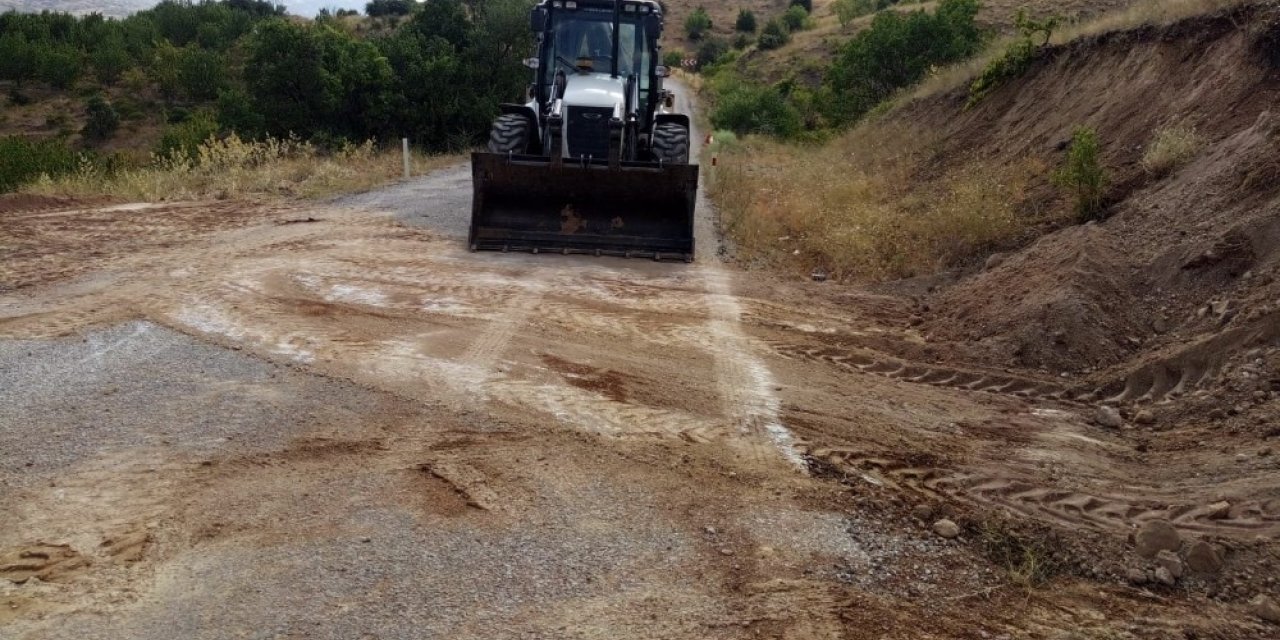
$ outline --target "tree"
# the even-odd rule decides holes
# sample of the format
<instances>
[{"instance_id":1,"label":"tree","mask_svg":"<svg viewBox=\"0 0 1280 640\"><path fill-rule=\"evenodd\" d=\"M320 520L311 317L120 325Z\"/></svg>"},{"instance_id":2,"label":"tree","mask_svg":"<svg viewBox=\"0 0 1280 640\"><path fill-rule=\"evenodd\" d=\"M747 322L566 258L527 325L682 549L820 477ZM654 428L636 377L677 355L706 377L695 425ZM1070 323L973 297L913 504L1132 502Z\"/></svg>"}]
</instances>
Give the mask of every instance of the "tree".
<instances>
[{"instance_id":1,"label":"tree","mask_svg":"<svg viewBox=\"0 0 1280 640\"><path fill-rule=\"evenodd\" d=\"M806 13L812 13L813 7L812 0L791 0L790 6L798 6L803 8Z\"/></svg>"},{"instance_id":2,"label":"tree","mask_svg":"<svg viewBox=\"0 0 1280 640\"><path fill-rule=\"evenodd\" d=\"M81 74L82 62L80 53L69 45L49 45L37 50L37 77L56 88L63 89L70 87Z\"/></svg>"},{"instance_id":3,"label":"tree","mask_svg":"<svg viewBox=\"0 0 1280 640\"><path fill-rule=\"evenodd\" d=\"M388 15L401 16L408 15L412 10L412 4L411 0L373 0L366 4L365 13L371 17L390 16Z\"/></svg>"},{"instance_id":4,"label":"tree","mask_svg":"<svg viewBox=\"0 0 1280 640\"><path fill-rule=\"evenodd\" d=\"M119 127L119 117L113 106L98 94L89 99L86 106L87 114L87 121L81 132L84 137L88 140L96 142L102 141L110 138Z\"/></svg>"},{"instance_id":5,"label":"tree","mask_svg":"<svg viewBox=\"0 0 1280 640\"><path fill-rule=\"evenodd\" d=\"M685 25L686 33L691 40L699 40L714 26L708 13L704 7L699 6L686 18Z\"/></svg>"},{"instance_id":6,"label":"tree","mask_svg":"<svg viewBox=\"0 0 1280 640\"><path fill-rule=\"evenodd\" d=\"M747 9L741 9L736 20L735 29L740 32L747 33L755 33L757 29L757 22L755 14L751 11Z\"/></svg>"},{"instance_id":7,"label":"tree","mask_svg":"<svg viewBox=\"0 0 1280 640\"><path fill-rule=\"evenodd\" d=\"M99 81L107 85L114 84L123 72L132 66L133 61L125 47L123 37L117 33L103 42L91 52L91 60L94 71Z\"/></svg>"}]
</instances>

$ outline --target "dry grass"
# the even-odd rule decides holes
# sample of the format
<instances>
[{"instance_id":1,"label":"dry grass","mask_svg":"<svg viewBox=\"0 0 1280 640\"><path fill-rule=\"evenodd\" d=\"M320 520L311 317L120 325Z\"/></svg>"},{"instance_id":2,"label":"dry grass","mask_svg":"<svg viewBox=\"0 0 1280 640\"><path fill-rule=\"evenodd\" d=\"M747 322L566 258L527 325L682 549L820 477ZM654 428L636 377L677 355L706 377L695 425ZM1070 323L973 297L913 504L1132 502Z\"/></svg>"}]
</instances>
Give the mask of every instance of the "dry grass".
<instances>
[{"instance_id":1,"label":"dry grass","mask_svg":"<svg viewBox=\"0 0 1280 640\"><path fill-rule=\"evenodd\" d=\"M256 196L291 198L316 198L366 190L402 178L402 157L399 149L377 150L373 144L351 145L336 152L324 153L308 143L290 140L243 141L234 135L224 140L210 140L201 146L196 157L154 158L144 166L108 172L86 160L76 172L53 179L45 176L21 190L37 195L82 197L107 197L137 201ZM455 156L431 156L415 153L411 163L415 172L426 172L461 160Z\"/></svg>"},{"instance_id":2,"label":"dry grass","mask_svg":"<svg viewBox=\"0 0 1280 640\"><path fill-rule=\"evenodd\" d=\"M719 151L720 167L713 172L712 193L719 205L726 232L733 238L743 259L767 266L804 272L820 268L838 279L877 280L915 276L961 264L1017 241L1043 219L1023 213L1031 180L1046 173L1047 167L1031 162L1012 167L975 165L928 182L920 181L921 166L931 155L933 142L926 133L890 124L868 123L822 147L797 147L753 137Z\"/></svg>"},{"instance_id":3,"label":"dry grass","mask_svg":"<svg viewBox=\"0 0 1280 640\"><path fill-rule=\"evenodd\" d=\"M1177 21L1248 3L1254 0L1144 0L1127 8L1103 14L1094 18L1058 28L1049 42L1054 45L1062 45L1083 38L1150 25L1158 26L1171 24ZM991 61L1002 55L1013 40L1014 36L1004 36L989 45L985 52L967 61L938 70L905 94L910 101L951 91L969 85Z\"/></svg>"},{"instance_id":4,"label":"dry grass","mask_svg":"<svg viewBox=\"0 0 1280 640\"><path fill-rule=\"evenodd\" d=\"M1206 143L1203 136L1198 133L1194 127L1186 126L1174 126L1158 130L1144 153L1142 163L1145 170L1154 176L1165 176L1192 159Z\"/></svg>"}]
</instances>

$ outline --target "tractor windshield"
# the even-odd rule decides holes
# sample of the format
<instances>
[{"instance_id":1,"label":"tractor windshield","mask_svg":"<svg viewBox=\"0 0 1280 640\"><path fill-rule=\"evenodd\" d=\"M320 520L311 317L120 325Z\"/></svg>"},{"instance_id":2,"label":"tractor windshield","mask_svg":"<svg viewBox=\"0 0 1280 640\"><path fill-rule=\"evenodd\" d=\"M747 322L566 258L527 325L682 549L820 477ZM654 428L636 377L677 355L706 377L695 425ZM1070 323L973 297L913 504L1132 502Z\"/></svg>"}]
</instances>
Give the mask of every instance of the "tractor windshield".
<instances>
[{"instance_id":1,"label":"tractor windshield","mask_svg":"<svg viewBox=\"0 0 1280 640\"><path fill-rule=\"evenodd\" d=\"M551 33L552 45L549 49L549 60L542 61L551 68L563 70L567 73L586 71L611 74L613 70L613 10L584 7L576 10L562 10L554 12ZM647 67L649 60L645 46L644 28L634 15L624 16L620 25L618 72L621 76L639 75L646 86Z\"/></svg>"}]
</instances>

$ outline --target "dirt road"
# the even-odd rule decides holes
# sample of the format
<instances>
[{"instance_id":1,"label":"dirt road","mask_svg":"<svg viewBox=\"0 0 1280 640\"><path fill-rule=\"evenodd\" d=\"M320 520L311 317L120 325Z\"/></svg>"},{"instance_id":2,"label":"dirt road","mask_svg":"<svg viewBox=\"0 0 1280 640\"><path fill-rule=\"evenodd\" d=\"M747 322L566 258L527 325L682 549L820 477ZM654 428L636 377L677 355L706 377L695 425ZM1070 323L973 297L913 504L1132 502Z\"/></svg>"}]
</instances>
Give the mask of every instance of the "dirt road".
<instances>
[{"instance_id":1,"label":"dirt road","mask_svg":"<svg viewBox=\"0 0 1280 640\"><path fill-rule=\"evenodd\" d=\"M1196 460L1174 457L1152 466L1093 424L1060 381L948 364L924 353L904 299L747 275L718 261L710 207L699 208L700 256L694 265L572 257L466 253L461 237L469 211L469 173L463 165L374 193L314 206L227 202L102 206L39 202L6 214L5 261L0 270L0 514L0 638L848 638L1061 637L1060 630L1165 637L1184 628L1229 630L1233 637L1266 637L1268 629L1224 604L1128 587L1109 579L1124 572L1125 535L1147 519L1169 518L1187 533L1240 542L1238 554L1265 570L1279 522L1273 468L1261 461L1211 487L1189 474ZM1049 540L1043 560L1062 564L1052 591L1015 583L1000 551L1034 551L1025 540ZM964 525L957 539L938 537L929 527L945 515ZM1227 514L1213 504L1228 488L1238 497Z\"/></svg>"}]
</instances>

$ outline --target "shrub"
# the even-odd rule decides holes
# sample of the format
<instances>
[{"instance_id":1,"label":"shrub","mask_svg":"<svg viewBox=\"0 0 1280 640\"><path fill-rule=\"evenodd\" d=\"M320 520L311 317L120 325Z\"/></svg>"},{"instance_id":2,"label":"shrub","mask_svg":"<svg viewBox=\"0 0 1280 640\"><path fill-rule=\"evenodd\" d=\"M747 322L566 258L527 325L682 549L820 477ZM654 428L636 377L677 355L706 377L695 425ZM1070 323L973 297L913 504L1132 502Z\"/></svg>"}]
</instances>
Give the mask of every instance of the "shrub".
<instances>
[{"instance_id":1,"label":"shrub","mask_svg":"<svg viewBox=\"0 0 1280 640\"><path fill-rule=\"evenodd\" d=\"M219 128L218 121L211 112L201 111L192 115L180 123L168 126L165 130L155 152L162 158L171 158L179 156L194 160L198 155L200 147L207 141L217 135Z\"/></svg>"},{"instance_id":2,"label":"shrub","mask_svg":"<svg viewBox=\"0 0 1280 640\"><path fill-rule=\"evenodd\" d=\"M1037 21L1027 17L1025 10L1020 10L1015 21L1021 35L1010 44L1002 55L992 60L970 86L970 94L966 108L974 106L1002 84L1025 73L1042 48L1046 46L1051 39L1053 29L1057 26L1059 18L1051 17ZM1038 43L1037 36L1043 37Z\"/></svg>"},{"instance_id":3,"label":"shrub","mask_svg":"<svg viewBox=\"0 0 1280 640\"><path fill-rule=\"evenodd\" d=\"M693 11L686 19L685 24L686 33L691 40L700 40L706 33L712 29L713 25L711 18L705 8L700 6Z\"/></svg>"},{"instance_id":4,"label":"shrub","mask_svg":"<svg viewBox=\"0 0 1280 640\"><path fill-rule=\"evenodd\" d=\"M809 18L809 14L802 5L792 5L782 16L783 25L791 32L801 31L805 28Z\"/></svg>"},{"instance_id":5,"label":"shrub","mask_svg":"<svg viewBox=\"0 0 1280 640\"><path fill-rule=\"evenodd\" d=\"M95 95L87 101L87 121L81 132L86 139L92 141L102 141L110 138L118 128L120 119L117 113L110 103L101 96Z\"/></svg>"},{"instance_id":6,"label":"shrub","mask_svg":"<svg viewBox=\"0 0 1280 640\"><path fill-rule=\"evenodd\" d=\"M1092 128L1080 127L1074 131L1066 164L1053 175L1053 182L1061 188L1067 191L1074 201L1077 216L1080 221L1095 220L1102 218L1105 192L1108 182L1108 178L1100 160L1100 147L1096 133Z\"/></svg>"},{"instance_id":7,"label":"shrub","mask_svg":"<svg viewBox=\"0 0 1280 640\"><path fill-rule=\"evenodd\" d=\"M43 175L56 176L73 171L77 165L77 155L64 142L55 140L30 140L17 136L0 137L0 193L11 191Z\"/></svg>"},{"instance_id":8,"label":"shrub","mask_svg":"<svg viewBox=\"0 0 1280 640\"><path fill-rule=\"evenodd\" d=\"M712 123L716 128L730 130L737 134L762 133L784 138L795 137L802 129L802 121L799 114L775 88L747 84L739 84L720 95L711 117Z\"/></svg>"},{"instance_id":9,"label":"shrub","mask_svg":"<svg viewBox=\"0 0 1280 640\"><path fill-rule=\"evenodd\" d=\"M836 0L834 8L838 20L841 27L845 27L856 18L876 12L876 5L875 0Z\"/></svg>"},{"instance_id":10,"label":"shrub","mask_svg":"<svg viewBox=\"0 0 1280 640\"><path fill-rule=\"evenodd\" d=\"M790 39L790 34L782 24L776 20L770 20L764 27L758 40L758 45L760 49L765 50L777 49L788 43Z\"/></svg>"},{"instance_id":11,"label":"shrub","mask_svg":"<svg viewBox=\"0 0 1280 640\"><path fill-rule=\"evenodd\" d=\"M742 50L751 45L752 39L747 33L740 33L735 36L732 47L735 49Z\"/></svg>"},{"instance_id":12,"label":"shrub","mask_svg":"<svg viewBox=\"0 0 1280 640\"><path fill-rule=\"evenodd\" d=\"M791 0L790 6L795 7L800 7L804 10L806 14L811 13L813 8L812 4L812 0Z\"/></svg>"},{"instance_id":13,"label":"shrub","mask_svg":"<svg viewBox=\"0 0 1280 640\"><path fill-rule=\"evenodd\" d=\"M741 9L737 17L735 24L735 28L738 32L747 33L755 33L757 29L757 22L755 14L751 11L747 9Z\"/></svg>"},{"instance_id":14,"label":"shrub","mask_svg":"<svg viewBox=\"0 0 1280 640\"><path fill-rule=\"evenodd\" d=\"M827 108L833 122L850 122L860 118L896 91L916 83L932 68L969 57L976 53L981 43L981 35L975 23L978 6L977 0L942 0L933 15L921 10L905 14L894 11L878 13L869 28L861 32L846 44L825 78L831 98Z\"/></svg>"},{"instance_id":15,"label":"shrub","mask_svg":"<svg viewBox=\"0 0 1280 640\"><path fill-rule=\"evenodd\" d=\"M697 68L700 70L707 66L715 64L728 52L728 48L723 40L716 38L707 38L698 46L697 59Z\"/></svg>"},{"instance_id":16,"label":"shrub","mask_svg":"<svg viewBox=\"0 0 1280 640\"><path fill-rule=\"evenodd\" d=\"M664 65L673 69L677 69L682 67L685 56L685 52L678 50L671 50L663 53L663 63Z\"/></svg>"},{"instance_id":17,"label":"shrub","mask_svg":"<svg viewBox=\"0 0 1280 640\"><path fill-rule=\"evenodd\" d=\"M1145 151L1142 160L1142 164L1145 170L1154 176L1161 177L1167 175L1193 158L1204 145L1204 140L1194 127L1182 126L1175 126L1159 130Z\"/></svg>"}]
</instances>

